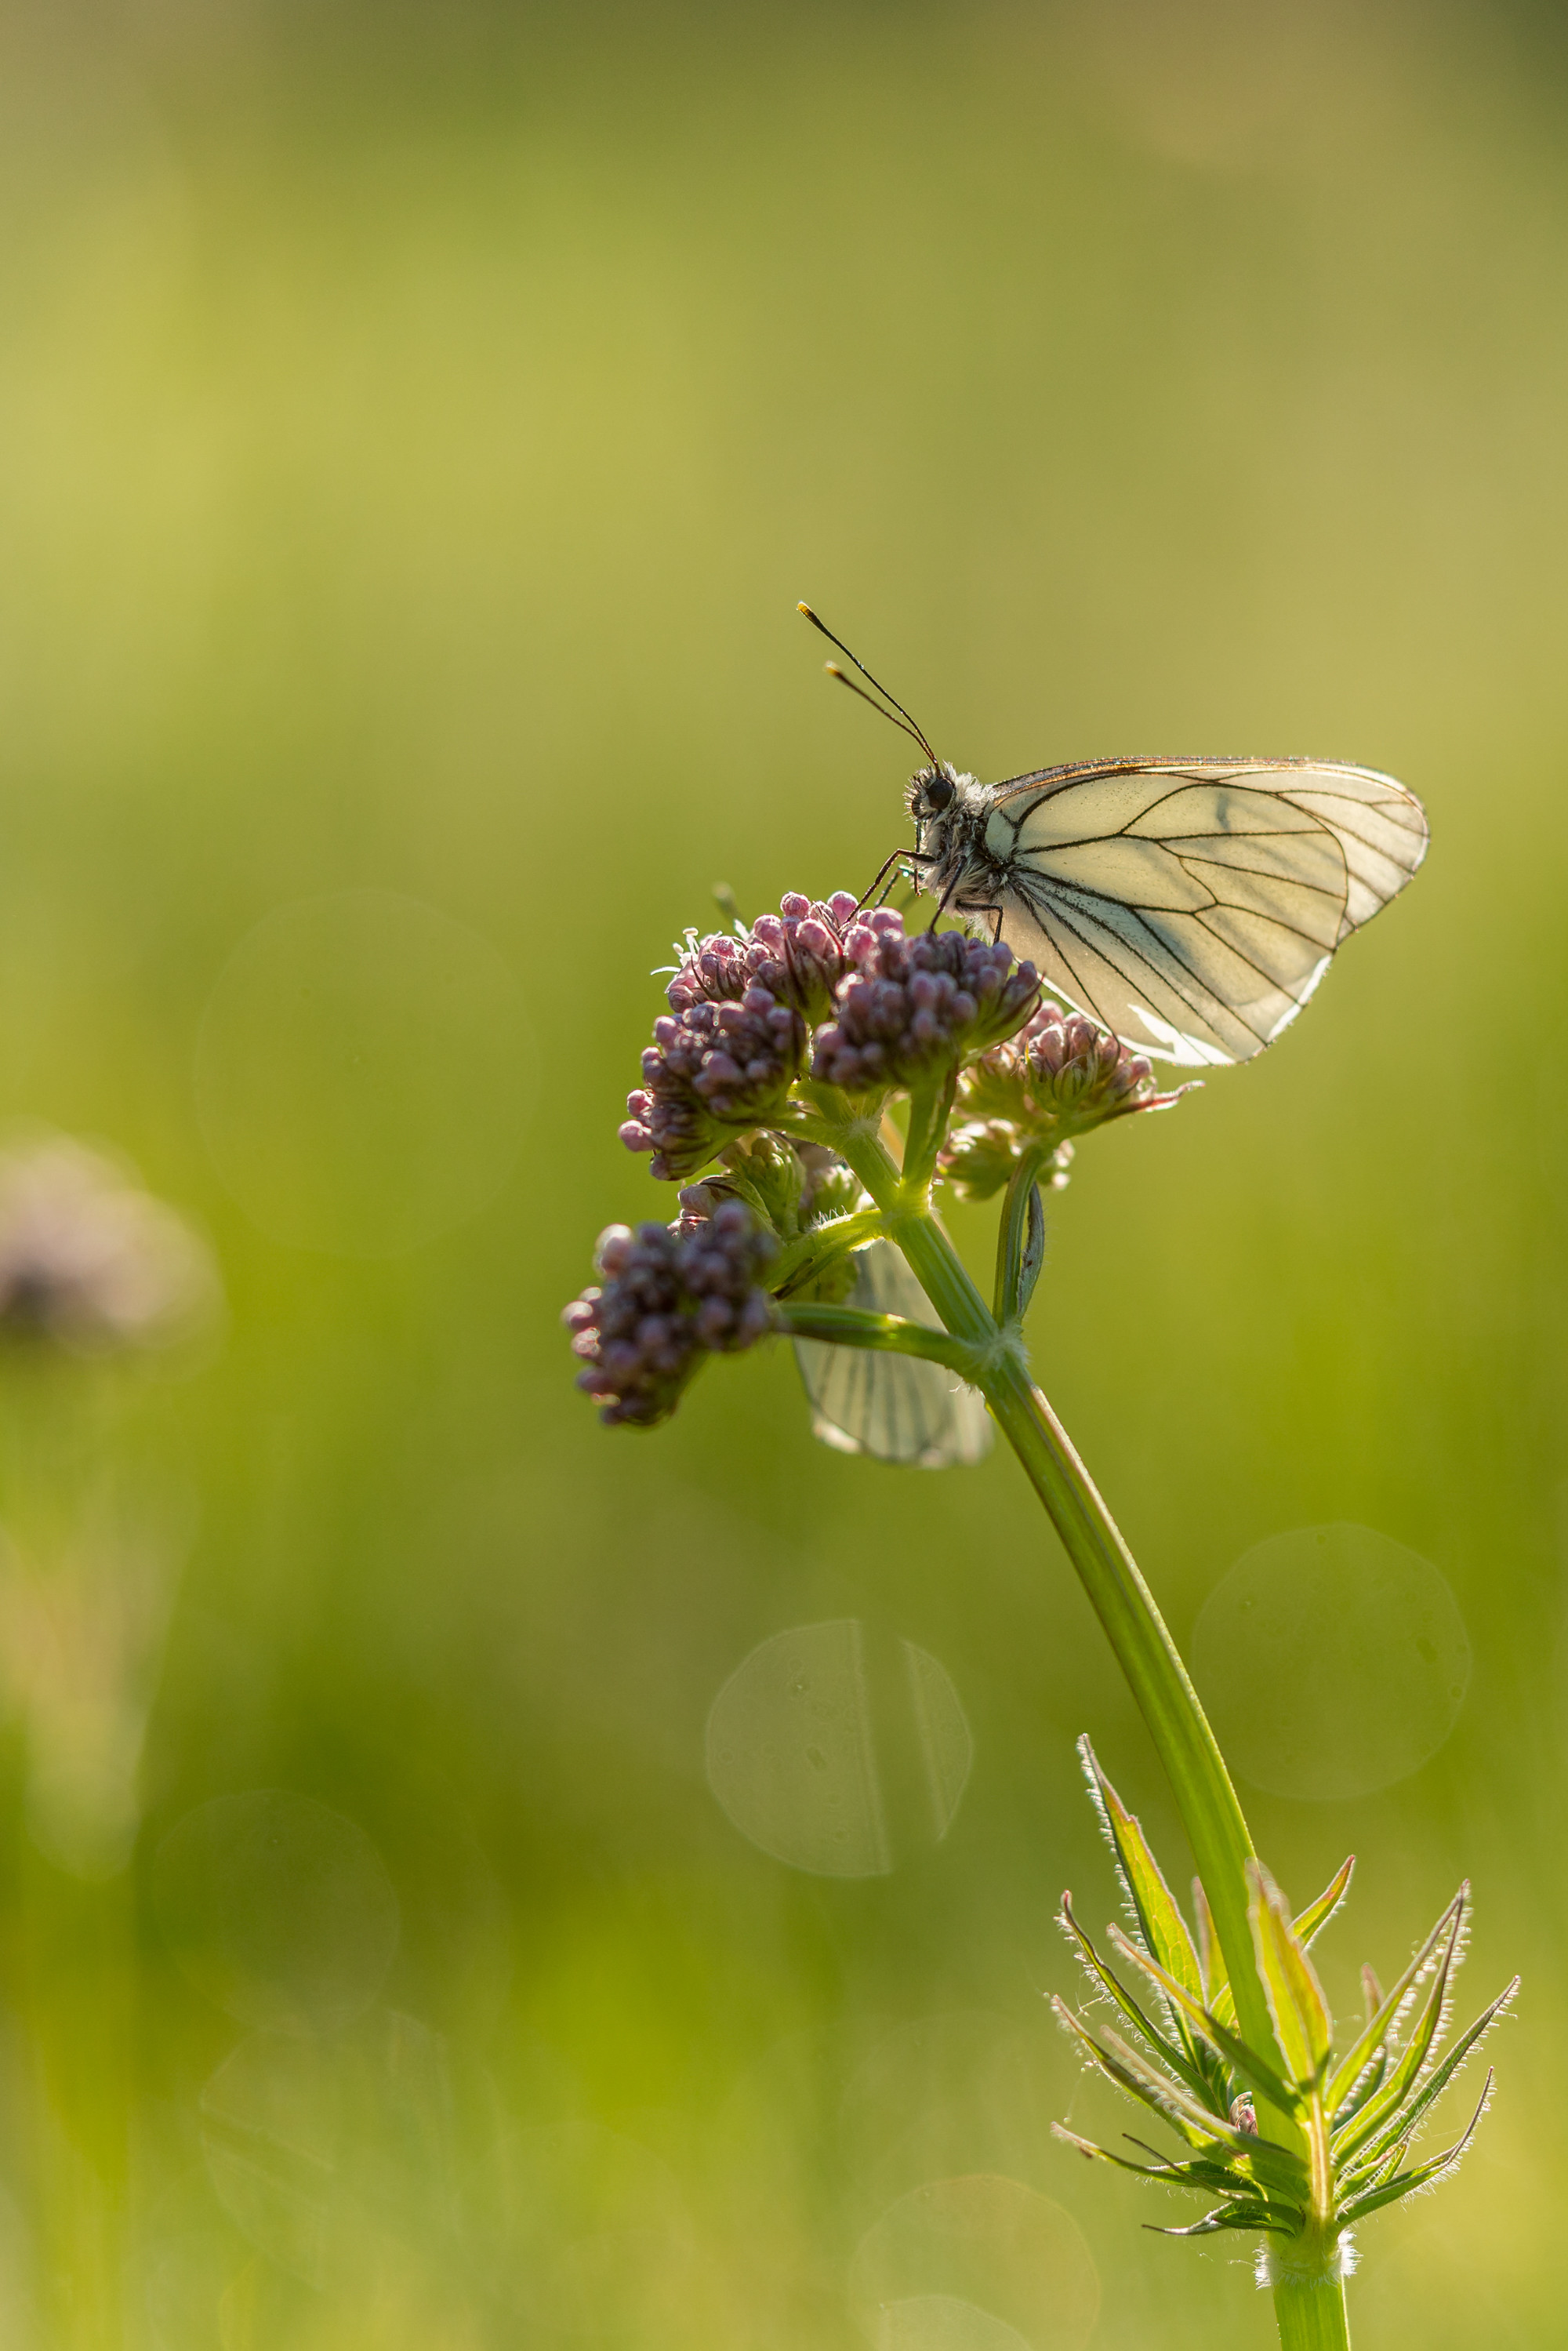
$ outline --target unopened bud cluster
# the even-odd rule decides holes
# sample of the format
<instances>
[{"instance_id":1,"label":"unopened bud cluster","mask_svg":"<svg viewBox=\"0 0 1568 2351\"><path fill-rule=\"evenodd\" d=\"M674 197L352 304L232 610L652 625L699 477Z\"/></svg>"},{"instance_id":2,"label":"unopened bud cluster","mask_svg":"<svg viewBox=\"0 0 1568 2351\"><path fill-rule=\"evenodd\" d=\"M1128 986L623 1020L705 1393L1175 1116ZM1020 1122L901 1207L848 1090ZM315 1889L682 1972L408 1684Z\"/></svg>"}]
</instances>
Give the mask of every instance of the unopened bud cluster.
<instances>
[{"instance_id":1,"label":"unopened bud cluster","mask_svg":"<svg viewBox=\"0 0 1568 2351\"><path fill-rule=\"evenodd\" d=\"M643 1086L630 1093L620 1139L633 1152L652 1151L651 1173L661 1179L678 1180L694 1174L716 1155L727 1133L764 1123L769 1111L777 1111L800 1071L807 1044L807 1028L799 1011L754 980L738 1001L696 1000L677 1015L663 1016L654 1025L654 1040L643 1056Z\"/></svg>"},{"instance_id":2,"label":"unopened bud cluster","mask_svg":"<svg viewBox=\"0 0 1568 2351\"><path fill-rule=\"evenodd\" d=\"M1025 1151L1046 1144L1053 1148L1053 1179L1063 1182L1072 1140L1097 1126L1140 1111L1168 1107L1178 1094L1157 1092L1150 1061L1086 1017L1045 1001L1019 1029L970 1063L961 1075L956 1106L956 1124L942 1155L942 1172L967 1198L985 1198L1002 1186Z\"/></svg>"},{"instance_id":3,"label":"unopened bud cluster","mask_svg":"<svg viewBox=\"0 0 1568 2351\"><path fill-rule=\"evenodd\" d=\"M717 934L700 938L688 932L686 952L672 977L666 996L677 1015L698 1002L741 1001L749 987L760 985L778 999L789 1003L812 1023L829 1016L837 985L845 973L844 934L856 915L857 903L851 893L838 892L824 902L812 902L802 893L786 893L779 915L764 914L745 933Z\"/></svg>"},{"instance_id":4,"label":"unopened bud cluster","mask_svg":"<svg viewBox=\"0 0 1568 2351\"><path fill-rule=\"evenodd\" d=\"M1038 993L1039 980L1031 964L1016 965L1009 947L976 940L962 932L922 932L907 938L900 915L883 908L857 922L845 939L852 968L838 990L836 1019L818 1035L812 1067L813 1077L854 1095L919 1083L943 1064L995 1043L1015 1028Z\"/></svg>"},{"instance_id":5,"label":"unopened bud cluster","mask_svg":"<svg viewBox=\"0 0 1568 2351\"><path fill-rule=\"evenodd\" d=\"M651 1172L659 1179L683 1181L702 1168L734 1134L767 1124L808 1064L811 1025L826 1018L848 966L844 940L856 904L848 892L814 903L800 893L785 895L779 914L761 916L747 933L693 935L666 989L672 1011L655 1022L653 1044L643 1054L643 1085L630 1093L620 1138L630 1151L652 1153Z\"/></svg>"},{"instance_id":6,"label":"unopened bud cluster","mask_svg":"<svg viewBox=\"0 0 1568 2351\"><path fill-rule=\"evenodd\" d=\"M740 1201L726 1200L706 1218L689 1212L674 1228L648 1221L635 1229L613 1225L600 1237L595 1263L603 1280L567 1308L562 1318L572 1333L573 1351L586 1362L576 1384L602 1405L601 1418L609 1425L652 1426L668 1416L700 1364L712 1353L737 1353L752 1345L770 1326L773 1309L761 1280L779 1246Z\"/></svg>"}]
</instances>

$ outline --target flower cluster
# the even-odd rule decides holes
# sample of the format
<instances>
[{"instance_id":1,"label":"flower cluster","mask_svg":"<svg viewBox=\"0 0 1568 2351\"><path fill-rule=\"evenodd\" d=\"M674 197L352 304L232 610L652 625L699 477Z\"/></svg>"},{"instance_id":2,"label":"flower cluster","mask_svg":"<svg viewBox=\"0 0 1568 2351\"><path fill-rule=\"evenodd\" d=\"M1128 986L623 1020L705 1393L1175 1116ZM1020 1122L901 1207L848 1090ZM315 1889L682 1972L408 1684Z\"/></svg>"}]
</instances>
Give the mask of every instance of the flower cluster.
<instances>
[{"instance_id":1,"label":"flower cluster","mask_svg":"<svg viewBox=\"0 0 1568 2351\"><path fill-rule=\"evenodd\" d=\"M653 1426L673 1411L682 1391L709 1353L740 1353L769 1329L773 1311L761 1279L779 1246L739 1200L723 1200L707 1217L697 1215L695 1199L675 1228L647 1222L635 1230L613 1225L600 1237L595 1263L603 1280L567 1308L562 1318L572 1333L573 1351L586 1361L577 1384L602 1403L601 1418L609 1425Z\"/></svg>"},{"instance_id":2,"label":"flower cluster","mask_svg":"<svg viewBox=\"0 0 1568 2351\"><path fill-rule=\"evenodd\" d=\"M1031 964L1015 965L1010 948L976 940L962 932L904 934L901 915L883 908L858 921L846 935L845 951L852 967L837 991L836 1018L817 1038L811 1072L817 1080L857 1095L918 1082L945 1062L996 1044L1018 1026L1038 994L1039 980Z\"/></svg>"},{"instance_id":3,"label":"flower cluster","mask_svg":"<svg viewBox=\"0 0 1568 2351\"><path fill-rule=\"evenodd\" d=\"M619 1130L622 1142L632 1152L652 1151L652 1174L674 1181L694 1174L716 1155L728 1131L741 1131L766 1123L767 1113L777 1110L804 1064L808 1036L805 1021L793 1006L754 980L738 1001L698 1000L654 1023L654 1041L643 1054L643 1085L627 1096L628 1117Z\"/></svg>"},{"instance_id":4,"label":"flower cluster","mask_svg":"<svg viewBox=\"0 0 1568 2351\"><path fill-rule=\"evenodd\" d=\"M567 1311L587 1391L604 1402L607 1420L646 1425L665 1416L706 1353L749 1344L786 1306L842 1302L853 1283L851 1252L863 1241L826 1228L877 1211L840 1145L868 1130L893 1092L920 1092L923 1181L939 1138L927 1115L946 1081L963 1126L942 1140L941 1172L973 1197L1002 1187L1028 1151L1040 1185L1064 1183L1074 1134L1157 1102L1148 1064L1083 1018L1040 1003L1038 973L1006 947L958 930L906 932L902 915L838 893L820 901L789 893L774 914L727 933L686 932L620 1134L627 1149L649 1155L653 1176L682 1186L675 1223L612 1229L600 1245L604 1288L589 1291ZM760 1281L761 1250L787 1253L769 1285Z\"/></svg>"},{"instance_id":5,"label":"flower cluster","mask_svg":"<svg viewBox=\"0 0 1568 2351\"><path fill-rule=\"evenodd\" d=\"M843 937L857 911L857 902L851 893L838 892L824 903L812 902L802 893L786 893L779 915L760 915L748 932L686 936L686 950L666 990L672 1009L679 1015L699 1002L739 1002L752 985L760 985L779 1000L790 1003L811 1023L828 1017L836 988L846 969Z\"/></svg>"},{"instance_id":6,"label":"flower cluster","mask_svg":"<svg viewBox=\"0 0 1568 2351\"><path fill-rule=\"evenodd\" d=\"M942 1154L942 1171L966 1198L985 1199L1003 1186L1026 1150L1043 1144L1052 1148L1052 1181L1063 1183L1072 1139L1101 1124L1141 1111L1168 1107L1184 1089L1162 1095L1155 1088L1150 1061L1089 1019L1046 1001L1014 1035L975 1060L961 1075L956 1106L959 1121Z\"/></svg>"},{"instance_id":7,"label":"flower cluster","mask_svg":"<svg viewBox=\"0 0 1568 2351\"><path fill-rule=\"evenodd\" d=\"M620 1138L630 1151L652 1153L651 1171L657 1178L680 1181L695 1174L734 1135L764 1124L807 1067L810 1026L826 1018L848 965L844 937L857 908L853 896L841 891L822 904L789 893L778 915L763 915L747 931L687 937L685 951L666 989L671 1012L655 1022L653 1041L643 1056L643 1084L630 1094Z\"/></svg>"}]
</instances>

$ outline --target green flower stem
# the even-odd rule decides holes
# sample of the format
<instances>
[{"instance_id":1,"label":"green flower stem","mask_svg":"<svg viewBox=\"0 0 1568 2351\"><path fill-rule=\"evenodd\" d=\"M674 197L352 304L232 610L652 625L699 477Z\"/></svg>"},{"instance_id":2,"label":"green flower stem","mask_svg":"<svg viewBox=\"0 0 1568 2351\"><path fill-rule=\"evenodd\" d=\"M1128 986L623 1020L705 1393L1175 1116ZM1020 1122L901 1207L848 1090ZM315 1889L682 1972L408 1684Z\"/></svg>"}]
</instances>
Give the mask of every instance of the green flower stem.
<instances>
[{"instance_id":1,"label":"green flower stem","mask_svg":"<svg viewBox=\"0 0 1568 2351\"><path fill-rule=\"evenodd\" d=\"M915 1090L911 1095L908 1136L904 1153L903 1191L911 1202L928 1194L956 1091L957 1065L954 1063L936 1084Z\"/></svg>"},{"instance_id":2,"label":"green flower stem","mask_svg":"<svg viewBox=\"0 0 1568 2351\"><path fill-rule=\"evenodd\" d=\"M1350 2339L1344 2287L1335 2253L1326 2249L1317 2267L1276 2268L1273 2298L1281 2351L1349 2351ZM1298 2255L1302 2249L1292 2245L1291 2252Z\"/></svg>"},{"instance_id":3,"label":"green flower stem","mask_svg":"<svg viewBox=\"0 0 1568 2351\"><path fill-rule=\"evenodd\" d=\"M792 1337L901 1353L940 1364L972 1381L977 1371L974 1349L949 1334L899 1316L875 1313L841 1305L809 1303L779 1307L779 1327Z\"/></svg>"},{"instance_id":4,"label":"green flower stem","mask_svg":"<svg viewBox=\"0 0 1568 2351\"><path fill-rule=\"evenodd\" d=\"M877 1139L846 1122L835 1142L888 1220L888 1227L947 1329L976 1350L974 1376L1048 1511L1133 1690L1166 1770L1209 1901L1243 2035L1264 2053L1277 2050L1273 2023L1257 1968L1247 1906L1246 1864L1255 1852L1234 1788L1194 1687L1151 1594L1111 1514L1049 1404L1028 1376L1015 1335L999 1328L945 1233L923 1204L910 1201L894 1163ZM1259 2121L1280 2144L1305 2148L1293 2119L1265 2107Z\"/></svg>"}]
</instances>

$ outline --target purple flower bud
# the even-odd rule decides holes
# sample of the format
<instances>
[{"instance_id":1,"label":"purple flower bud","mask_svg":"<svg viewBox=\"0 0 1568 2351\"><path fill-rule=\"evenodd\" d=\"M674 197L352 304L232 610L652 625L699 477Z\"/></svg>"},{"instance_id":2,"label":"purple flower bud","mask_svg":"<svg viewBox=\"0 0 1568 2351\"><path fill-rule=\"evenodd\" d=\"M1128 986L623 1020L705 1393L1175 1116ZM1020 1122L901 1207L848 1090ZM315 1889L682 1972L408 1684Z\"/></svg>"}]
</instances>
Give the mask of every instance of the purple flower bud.
<instances>
[{"instance_id":1,"label":"purple flower bud","mask_svg":"<svg viewBox=\"0 0 1568 2351\"><path fill-rule=\"evenodd\" d=\"M798 892L785 894L779 915L764 914L744 934L717 934L700 938L688 932L686 952L670 981L667 996L674 1013L682 1014L699 1003L741 1002L753 983L812 1023L829 1015L836 985L845 969L844 932L855 915L856 901L851 893L840 891L825 903L815 903Z\"/></svg>"},{"instance_id":2,"label":"purple flower bud","mask_svg":"<svg viewBox=\"0 0 1568 2351\"><path fill-rule=\"evenodd\" d=\"M595 1258L604 1286L589 1288L562 1311L574 1352L586 1362L577 1385L602 1403L601 1417L610 1425L652 1426L673 1412L685 1387L708 1353L741 1352L772 1327L772 1304L761 1280L779 1246L741 1201L722 1200L710 1217L685 1216L674 1228L646 1222L633 1232L620 1225L601 1234ZM692 1203L702 1187L693 1187L682 1199Z\"/></svg>"},{"instance_id":3,"label":"purple flower bud","mask_svg":"<svg viewBox=\"0 0 1568 2351\"><path fill-rule=\"evenodd\" d=\"M905 936L902 916L885 907L860 916L844 934L844 951L852 968L838 987L833 1022L818 1032L812 1067L813 1077L854 1094L921 1082L957 1060L997 1044L1024 1019L1038 995L1038 978L1030 964L1014 966L1011 951L956 931Z\"/></svg>"},{"instance_id":4,"label":"purple flower bud","mask_svg":"<svg viewBox=\"0 0 1568 2351\"><path fill-rule=\"evenodd\" d=\"M595 1252L595 1270L612 1276L620 1272L634 1243L634 1237L630 1228L622 1225L612 1225L601 1233Z\"/></svg>"},{"instance_id":5,"label":"purple flower bud","mask_svg":"<svg viewBox=\"0 0 1568 2351\"><path fill-rule=\"evenodd\" d=\"M730 1133L763 1124L804 1068L808 1039L804 1019L791 1004L780 1001L759 982L749 978L738 999L695 999L677 1016L662 1016L655 1025L655 1042L642 1058L645 1085L627 1100L632 1117L620 1127L621 1140L632 1152L652 1151L652 1173L676 1180L693 1175L719 1150Z\"/></svg>"},{"instance_id":6,"label":"purple flower bud","mask_svg":"<svg viewBox=\"0 0 1568 2351\"><path fill-rule=\"evenodd\" d=\"M1071 1139L1097 1126L1137 1112L1169 1107L1186 1088L1162 1094L1155 1090L1150 1062L1087 1017L1045 1001L1013 1036L977 1057L961 1075L956 1105L956 1122L942 1154L941 1169L964 1196L984 1199L1005 1184L1025 1149L1043 1143L1054 1147L1051 1181L1063 1183Z\"/></svg>"},{"instance_id":7,"label":"purple flower bud","mask_svg":"<svg viewBox=\"0 0 1568 2351\"><path fill-rule=\"evenodd\" d=\"M687 949L668 987L671 1013L660 1017L642 1061L643 1086L628 1098L628 1117L618 1132L628 1150L651 1153L653 1175L676 1180L694 1174L735 1134L763 1124L806 1068L809 1024L826 1016L847 964L842 942L856 903L846 892L823 904L792 893L784 897L779 914L760 917L748 933L687 935Z\"/></svg>"}]
</instances>

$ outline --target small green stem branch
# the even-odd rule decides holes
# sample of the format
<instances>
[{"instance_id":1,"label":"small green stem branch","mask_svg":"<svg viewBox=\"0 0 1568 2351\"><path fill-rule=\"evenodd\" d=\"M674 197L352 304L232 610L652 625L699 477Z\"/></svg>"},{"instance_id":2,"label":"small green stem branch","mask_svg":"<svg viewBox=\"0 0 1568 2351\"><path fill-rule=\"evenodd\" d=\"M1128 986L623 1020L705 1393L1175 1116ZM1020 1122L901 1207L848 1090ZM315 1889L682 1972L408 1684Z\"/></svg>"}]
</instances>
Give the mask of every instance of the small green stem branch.
<instances>
[{"instance_id":1,"label":"small green stem branch","mask_svg":"<svg viewBox=\"0 0 1568 2351\"><path fill-rule=\"evenodd\" d=\"M938 1085L916 1090L911 1096L908 1134L903 1156L903 1192L912 1205L917 1200L923 1203L927 1196L956 1093L958 1069L953 1064Z\"/></svg>"},{"instance_id":2,"label":"small green stem branch","mask_svg":"<svg viewBox=\"0 0 1568 2351\"><path fill-rule=\"evenodd\" d=\"M831 1304L810 1303L801 1305L784 1304L779 1311L779 1327L791 1337L827 1342L876 1351L896 1353L940 1364L970 1381L977 1373L974 1349L948 1333L898 1316Z\"/></svg>"},{"instance_id":3,"label":"small green stem branch","mask_svg":"<svg viewBox=\"0 0 1568 2351\"><path fill-rule=\"evenodd\" d=\"M1016 1330L998 1325L925 1200L912 1200L889 1155L861 1123L845 1121L834 1141L873 1197L945 1325L973 1350L971 1373L1048 1511L1134 1692L1167 1774L1209 1902L1244 2036L1264 2053L1277 2048L1274 2027L1257 1967L1247 1906L1246 1862L1254 1855L1249 1833L1217 1742L1167 1628L1103 1499L1046 1399L1029 1377ZM1304 2153L1302 2135L1292 2118L1265 2108L1259 2119L1270 2137ZM1009 1205L1016 1218L1027 1212L1027 1190L1019 1184Z\"/></svg>"}]
</instances>

